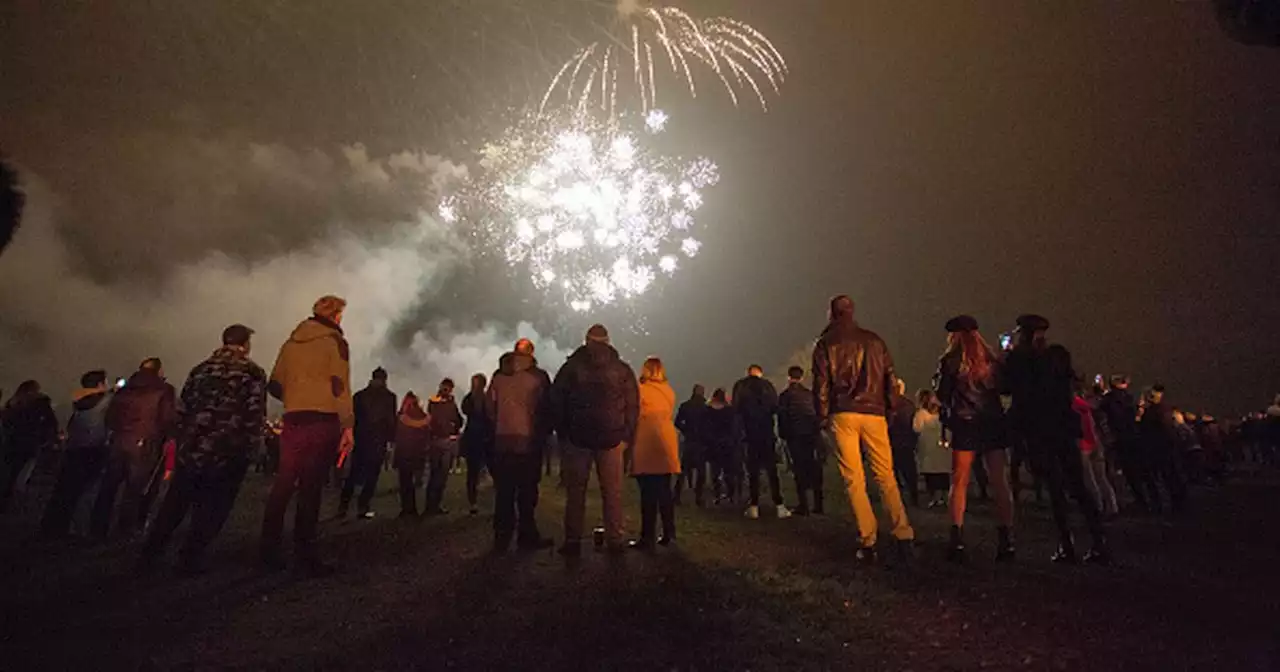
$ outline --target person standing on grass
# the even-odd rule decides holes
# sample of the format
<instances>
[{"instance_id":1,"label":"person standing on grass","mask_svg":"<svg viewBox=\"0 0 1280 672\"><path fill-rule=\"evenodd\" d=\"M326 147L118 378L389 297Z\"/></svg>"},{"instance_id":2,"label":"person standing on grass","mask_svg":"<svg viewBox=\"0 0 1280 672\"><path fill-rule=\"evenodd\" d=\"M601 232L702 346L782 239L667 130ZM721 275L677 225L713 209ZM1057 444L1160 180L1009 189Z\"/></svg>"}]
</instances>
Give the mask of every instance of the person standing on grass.
<instances>
[{"instance_id":1,"label":"person standing on grass","mask_svg":"<svg viewBox=\"0 0 1280 672\"><path fill-rule=\"evenodd\" d=\"M941 421L941 405L935 393L928 389L922 389L917 394L916 411L913 421L913 430L918 437L916 455L919 462L919 471L923 476L928 499L927 508L946 507L950 483L952 458L949 445L944 437Z\"/></svg>"},{"instance_id":2,"label":"person standing on grass","mask_svg":"<svg viewBox=\"0 0 1280 672\"><path fill-rule=\"evenodd\" d=\"M515 535L518 549L532 551L551 547L552 541L542 537L536 523L535 512L539 497L543 453L552 424L551 409L551 382L548 374L537 366L532 340L519 339L512 352L503 355L482 402L486 409L483 414L493 421L493 447L491 467L495 486L494 553L505 553Z\"/></svg>"},{"instance_id":3,"label":"person standing on grass","mask_svg":"<svg viewBox=\"0 0 1280 672\"><path fill-rule=\"evenodd\" d=\"M486 401L488 381L484 374L477 373L472 376L470 391L465 395L461 404L461 412L466 418L466 423L460 442L461 451L466 461L466 491L471 516L479 515L478 500L478 490L481 477L488 466L492 452L494 437L493 419Z\"/></svg>"},{"instance_id":4,"label":"person standing on grass","mask_svg":"<svg viewBox=\"0 0 1280 672\"><path fill-rule=\"evenodd\" d=\"M1024 440L1033 468L1047 483L1055 521L1060 537L1059 547L1050 560L1061 563L1076 563L1077 557L1067 515L1067 492L1075 499L1085 519L1093 540L1093 547L1083 558L1087 563L1106 564L1111 561L1100 514L1085 486L1077 441L1080 437L1080 423L1071 408L1075 376L1069 351L1059 345L1049 345L1047 341L1048 320L1038 315L1025 315L1018 318L1017 343L1007 356L1003 369L1004 390L1013 398L1008 416L1010 427Z\"/></svg>"},{"instance_id":5,"label":"person standing on grass","mask_svg":"<svg viewBox=\"0 0 1280 672\"><path fill-rule=\"evenodd\" d=\"M429 399L426 409L431 419L430 431L432 439L428 456L428 467L430 471L427 479L424 515L447 515L449 512L443 505L448 479L451 472L454 458L458 451L458 441L463 422L462 416L454 396L454 383L452 379L446 378L441 381L436 395Z\"/></svg>"},{"instance_id":6,"label":"person standing on grass","mask_svg":"<svg viewBox=\"0 0 1280 672\"><path fill-rule=\"evenodd\" d=\"M175 388L165 381L162 363L157 357L144 360L122 389L113 396L107 411L107 424L112 436L110 457L99 490L92 517L92 537L101 541L107 538L118 493L120 499L117 518L117 529L126 536L145 526L150 501L146 494L156 486L163 466L163 445L173 435L177 418Z\"/></svg>"},{"instance_id":7,"label":"person standing on grass","mask_svg":"<svg viewBox=\"0 0 1280 672\"><path fill-rule=\"evenodd\" d=\"M395 436L397 417L397 397L387 386L388 375L385 369L378 367L373 371L369 384L353 396L353 407L355 416L350 470L341 491L338 518L345 518L357 487L361 488L357 506L357 514L362 519L371 520L375 515L370 506L376 491L381 468L388 448Z\"/></svg>"},{"instance_id":8,"label":"person standing on grass","mask_svg":"<svg viewBox=\"0 0 1280 672\"><path fill-rule=\"evenodd\" d=\"M1007 475L1007 457L1005 451L1004 412L999 393L1001 369L1000 359L981 336L976 319L966 314L947 321L948 348L939 361L935 384L945 427L949 430L952 461L950 501L951 526L948 558L954 562L965 561L965 545L963 535L968 485L975 460L985 461L996 496L998 542L996 560L1003 561L1013 560L1015 553L1012 537L1013 503Z\"/></svg>"},{"instance_id":9,"label":"person standing on grass","mask_svg":"<svg viewBox=\"0 0 1280 672\"><path fill-rule=\"evenodd\" d=\"M718 387L712 394L705 420L706 440L711 467L711 476L716 504L738 504L741 495L743 431L740 418L728 401L726 391Z\"/></svg>"},{"instance_id":10,"label":"person standing on grass","mask_svg":"<svg viewBox=\"0 0 1280 672\"><path fill-rule=\"evenodd\" d=\"M420 400L411 390L405 395L399 411L394 446L394 467L397 472L401 505L401 511L399 515L400 519L417 518L418 512L416 501L416 477L426 463L431 440L429 427L431 418L422 407Z\"/></svg>"},{"instance_id":11,"label":"person standing on grass","mask_svg":"<svg viewBox=\"0 0 1280 672\"><path fill-rule=\"evenodd\" d=\"M912 506L919 506L919 477L915 451L918 438L913 428L913 422L916 409L914 402L906 395L906 382L898 378L894 384L889 414L889 435L893 453L893 461L896 478L904 489Z\"/></svg>"},{"instance_id":12,"label":"person standing on grass","mask_svg":"<svg viewBox=\"0 0 1280 672\"><path fill-rule=\"evenodd\" d=\"M778 426L780 436L786 443L793 462L793 469L799 502L795 515L806 516L811 512L820 515L824 514L824 499L822 465L822 445L821 430L816 416L813 393L803 384L804 369L798 366L788 368L788 386L779 397ZM809 502L812 494L812 508Z\"/></svg>"},{"instance_id":13,"label":"person standing on grass","mask_svg":"<svg viewBox=\"0 0 1280 672\"><path fill-rule=\"evenodd\" d=\"M227 327L222 334L222 346L189 373L181 394L182 409L179 425L175 473L142 550L141 564L149 567L160 557L170 537L191 509L191 523L181 554L181 571L190 574L201 572L204 551L225 524L255 453L260 450L263 438L261 429L266 421L266 372L248 357L253 330L238 324Z\"/></svg>"},{"instance_id":14,"label":"person standing on grass","mask_svg":"<svg viewBox=\"0 0 1280 672\"><path fill-rule=\"evenodd\" d=\"M639 485L641 500L641 537L631 545L640 550L652 550L656 544L666 546L675 541L676 535L675 515L672 491L672 475L678 477L681 472L678 437L672 418L676 411L676 395L668 382L664 365L659 358L651 357L643 365L639 382L639 413L635 440L631 453L631 472ZM662 536L656 537L656 518L661 515Z\"/></svg>"},{"instance_id":15,"label":"person standing on grass","mask_svg":"<svg viewBox=\"0 0 1280 672\"><path fill-rule=\"evenodd\" d=\"M820 423L833 431L837 445L837 457L859 530L859 548L855 556L859 562L874 563L878 524L867 493L867 482L863 467L864 450L882 495L882 502L889 513L899 562L909 562L913 553L914 534L896 482L886 419L895 377L893 361L886 345L878 335L859 326L855 319L855 307L852 298L842 295L831 299L829 321L813 351L813 372L816 414Z\"/></svg>"},{"instance_id":16,"label":"person standing on grass","mask_svg":"<svg viewBox=\"0 0 1280 672\"><path fill-rule=\"evenodd\" d=\"M759 519L760 485L760 474L762 470L767 474L777 518L788 518L792 515L784 503L777 468L775 421L778 407L778 396L775 388L763 375L763 369L757 364L748 367L747 376L737 382L733 388L732 405L739 415L746 439L746 461L750 501L744 515L750 519Z\"/></svg>"},{"instance_id":17,"label":"person standing on grass","mask_svg":"<svg viewBox=\"0 0 1280 672\"><path fill-rule=\"evenodd\" d=\"M329 294L317 300L313 306L313 315L300 323L281 347L271 375L268 389L271 395L283 402L284 409L280 465L267 501L262 528L261 554L264 565L271 570L285 567L281 550L285 512L296 491L298 498L294 530L295 552L300 568L314 574L327 574L333 568L320 560L316 548L317 529L322 494L329 472L339 455L349 453L353 446L354 409L350 381L349 348L341 327L347 301Z\"/></svg>"},{"instance_id":18,"label":"person standing on grass","mask_svg":"<svg viewBox=\"0 0 1280 672\"><path fill-rule=\"evenodd\" d=\"M1084 398L1082 390L1078 390L1073 400L1072 409L1078 414L1081 425L1081 436L1079 443L1083 467L1083 476L1088 489L1100 511L1107 516L1114 516L1118 511L1115 493L1107 476L1104 444L1096 423L1092 405Z\"/></svg>"},{"instance_id":19,"label":"person standing on grass","mask_svg":"<svg viewBox=\"0 0 1280 672\"><path fill-rule=\"evenodd\" d=\"M696 506L701 507L705 506L704 493L707 477L708 453L706 437L706 425L707 403L704 386L698 383L693 389L691 397L680 405L676 415L675 425L681 436L683 452L682 461L682 475L676 480L675 503L680 504L682 490L686 484L693 490Z\"/></svg>"},{"instance_id":20,"label":"person standing on grass","mask_svg":"<svg viewBox=\"0 0 1280 672\"><path fill-rule=\"evenodd\" d=\"M106 371L96 370L85 373L80 380L81 388L73 394L73 413L67 424L66 433L65 452L53 491L41 522L40 535L45 538L62 538L69 533L73 516L80 500L93 482L103 472L109 452L109 433L106 423L106 411L110 399Z\"/></svg>"},{"instance_id":21,"label":"person standing on grass","mask_svg":"<svg viewBox=\"0 0 1280 672\"><path fill-rule=\"evenodd\" d=\"M595 465L603 499L606 544L609 552L622 552L625 548L621 495L625 447L634 441L639 409L638 384L632 368L624 362L610 344L608 330L598 323L588 330L584 344L571 355L555 376L552 397L558 438L562 456L562 472L567 492L565 516L565 541L561 551L566 557L580 556L585 512L586 488L591 467Z\"/></svg>"}]
</instances>

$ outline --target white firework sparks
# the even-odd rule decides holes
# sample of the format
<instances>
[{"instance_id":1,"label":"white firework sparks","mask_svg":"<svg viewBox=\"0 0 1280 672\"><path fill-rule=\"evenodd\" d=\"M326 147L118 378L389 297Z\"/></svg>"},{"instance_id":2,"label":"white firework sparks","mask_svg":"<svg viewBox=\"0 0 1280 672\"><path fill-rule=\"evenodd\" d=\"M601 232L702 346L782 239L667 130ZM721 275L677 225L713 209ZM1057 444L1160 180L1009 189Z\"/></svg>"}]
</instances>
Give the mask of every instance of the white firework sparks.
<instances>
[{"instance_id":1,"label":"white firework sparks","mask_svg":"<svg viewBox=\"0 0 1280 672\"><path fill-rule=\"evenodd\" d=\"M585 113L554 119L538 116L508 130L498 141L485 147L478 177L440 205L440 217L447 222L460 222L482 250L495 250L506 264L527 268L530 282L578 312L640 296L650 289L661 274L668 277L678 271L680 257L693 258L702 246L693 236L696 212L703 203L702 190L718 183L718 167L705 157L689 160L661 156L650 148L648 139L665 128L667 116L654 109L637 125L648 130L639 134L623 129L623 122L602 122Z\"/></svg>"},{"instance_id":2,"label":"white firework sparks","mask_svg":"<svg viewBox=\"0 0 1280 672\"><path fill-rule=\"evenodd\" d=\"M619 86L632 87L644 113L657 108L657 80L654 73L669 67L672 73L687 84L691 96L696 97L698 92L694 66L700 63L707 67L725 89L736 107L742 93L749 91L767 112L766 92L770 90L776 95L789 70L785 59L768 38L749 25L728 17L697 19L683 10L672 7L654 7L641 0L619 0L617 7L618 24L623 30L608 40L588 44L566 61L551 82L542 100L540 111L545 111L557 92L563 96L564 102L581 110L596 104L611 117L619 114Z\"/></svg>"}]
</instances>

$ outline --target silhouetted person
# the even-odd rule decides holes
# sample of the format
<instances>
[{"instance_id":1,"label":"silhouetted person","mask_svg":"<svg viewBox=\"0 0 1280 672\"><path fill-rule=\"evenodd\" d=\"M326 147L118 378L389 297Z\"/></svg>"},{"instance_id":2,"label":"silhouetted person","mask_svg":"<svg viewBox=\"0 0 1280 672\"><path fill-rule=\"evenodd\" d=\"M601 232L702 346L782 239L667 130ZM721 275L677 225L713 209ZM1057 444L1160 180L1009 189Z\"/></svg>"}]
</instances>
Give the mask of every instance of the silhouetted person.
<instances>
[{"instance_id":1,"label":"silhouetted person","mask_svg":"<svg viewBox=\"0 0 1280 672\"><path fill-rule=\"evenodd\" d=\"M491 459L494 439L494 421L486 401L488 380L484 374L477 373L472 376L470 390L464 397L461 404L461 412L467 418L459 446L466 461L466 492L471 515L478 515L478 492L480 480Z\"/></svg>"},{"instance_id":2,"label":"silhouetted person","mask_svg":"<svg viewBox=\"0 0 1280 672\"><path fill-rule=\"evenodd\" d=\"M120 499L116 527L126 536L143 525L147 518L150 491L158 485L163 465L163 444L173 435L177 418L175 389L164 378L162 363L157 357L142 361L139 369L111 399L107 412L107 423L112 435L110 456L95 505L92 520L92 535L101 541L107 537L118 492Z\"/></svg>"},{"instance_id":3,"label":"silhouetted person","mask_svg":"<svg viewBox=\"0 0 1280 672\"><path fill-rule=\"evenodd\" d=\"M20 384L15 393L6 404L0 417L4 432L2 474L0 482L0 514L6 511L27 465L35 460L41 451L54 445L58 438L58 423L49 398L41 392L40 384L32 379Z\"/></svg>"},{"instance_id":4,"label":"silhouetted person","mask_svg":"<svg viewBox=\"0 0 1280 672\"><path fill-rule=\"evenodd\" d=\"M1150 472L1143 458L1137 423L1137 402L1129 391L1130 383L1128 376L1118 374L1111 377L1111 388L1104 396L1101 402L1101 409L1107 419L1116 453L1116 459L1137 505L1144 510L1149 510L1151 504L1147 494L1155 487Z\"/></svg>"},{"instance_id":5,"label":"silhouetted person","mask_svg":"<svg viewBox=\"0 0 1280 672\"><path fill-rule=\"evenodd\" d=\"M779 397L778 426L780 437L786 442L793 461L793 469L799 501L795 514L806 517L812 512L820 515L824 513L824 497L821 453L822 449L821 428L816 414L814 394L803 384L804 369L794 365L788 369L788 386Z\"/></svg>"},{"instance_id":6,"label":"silhouetted person","mask_svg":"<svg viewBox=\"0 0 1280 672\"><path fill-rule=\"evenodd\" d=\"M200 572L204 551L225 524L255 452L260 449L263 438L261 429L266 421L266 372L249 358L252 330L238 324L226 328L222 335L222 346L189 373L181 394L182 410L179 425L176 461L173 477L142 551L142 563L149 566L162 554L170 537L190 511L190 528L181 551L181 570L186 573Z\"/></svg>"},{"instance_id":7,"label":"silhouetted person","mask_svg":"<svg viewBox=\"0 0 1280 672\"><path fill-rule=\"evenodd\" d=\"M300 323L281 347L270 378L269 392L284 404L280 467L267 502L263 523L261 553L264 564L271 569L283 568L282 539L286 509L296 491L298 495L294 528L294 553L302 569L315 574L326 574L333 569L319 559L315 543L323 488L339 454L349 453L353 445L354 410L350 381L349 348L341 327L346 301L330 294L317 300L312 309L313 315Z\"/></svg>"},{"instance_id":8,"label":"silhouetted person","mask_svg":"<svg viewBox=\"0 0 1280 672\"><path fill-rule=\"evenodd\" d=\"M110 397L106 371L96 370L84 374L80 380L81 387L73 395L73 414L68 422L64 456L53 491L41 522L41 537L58 538L68 534L74 514L79 502L96 478L100 477L106 466L109 449L109 433L106 418Z\"/></svg>"},{"instance_id":9,"label":"silhouetted person","mask_svg":"<svg viewBox=\"0 0 1280 672\"><path fill-rule=\"evenodd\" d=\"M752 519L759 518L760 486L760 474L762 470L766 473L778 518L788 518L791 514L784 504L777 468L775 421L778 405L778 396L775 388L763 375L763 369L757 365L750 365L746 376L734 385L732 396L732 405L739 415L746 438L746 461L750 499L745 515Z\"/></svg>"},{"instance_id":10,"label":"silhouetted person","mask_svg":"<svg viewBox=\"0 0 1280 672\"><path fill-rule=\"evenodd\" d=\"M916 408L914 402L906 396L906 382L898 378L894 384L888 417L890 441L893 453L893 460L895 475L913 506L919 506L919 476L915 453L917 437L912 425Z\"/></svg>"},{"instance_id":11,"label":"silhouetted person","mask_svg":"<svg viewBox=\"0 0 1280 672\"><path fill-rule=\"evenodd\" d=\"M1077 556L1068 520L1066 495L1069 491L1085 518L1093 539L1093 548L1083 556L1086 562L1107 563L1110 557L1099 512L1084 483L1082 463L1077 442L1080 437L1080 424L1071 407L1075 377L1070 354L1063 346L1048 344L1046 337L1049 324L1045 318L1033 314L1018 317L1017 344L1006 358L1004 382L1013 402L1008 415L1011 426L1025 440L1032 467L1047 482L1055 521L1060 537L1059 548L1052 558L1056 562L1076 562Z\"/></svg>"},{"instance_id":12,"label":"silhouetted person","mask_svg":"<svg viewBox=\"0 0 1280 672\"><path fill-rule=\"evenodd\" d=\"M706 426L707 404L704 385L699 384L694 386L691 396L679 406L676 416L675 425L683 440L682 473L676 482L675 503L680 505L682 492L686 484L694 492L695 504L700 507L705 505L704 492L707 479L708 463L707 430Z\"/></svg>"},{"instance_id":13,"label":"silhouetted person","mask_svg":"<svg viewBox=\"0 0 1280 672\"><path fill-rule=\"evenodd\" d=\"M535 512L539 497L538 487L541 478L542 456L552 425L551 390L552 384L548 374L537 366L533 342L521 338L512 351L501 356L498 371L491 380L487 394L487 415L494 419L493 448L491 468L495 486L494 550L499 553L507 551L514 535L520 550L535 550L551 547L552 541L542 537L536 523Z\"/></svg>"},{"instance_id":14,"label":"silhouetted person","mask_svg":"<svg viewBox=\"0 0 1280 672\"><path fill-rule=\"evenodd\" d=\"M370 508L371 502L376 493L379 475L389 445L394 441L397 421L397 397L388 387L386 370L379 367L373 371L369 384L353 396L354 424L354 443L350 459L350 469L341 494L338 517L342 518L347 514L351 500L358 486L361 490L357 503L357 513L363 519L372 519L375 514Z\"/></svg>"},{"instance_id":15,"label":"silhouetted person","mask_svg":"<svg viewBox=\"0 0 1280 672\"><path fill-rule=\"evenodd\" d=\"M416 503L416 475L425 467L431 439L429 430L430 418L422 406L419 398L411 391L405 395L401 406L398 419L393 462L397 473L401 506L400 518L416 518L419 514Z\"/></svg>"},{"instance_id":16,"label":"silhouetted person","mask_svg":"<svg viewBox=\"0 0 1280 672\"><path fill-rule=\"evenodd\" d=\"M634 441L639 407L637 381L633 371L610 344L608 331L601 325L594 325L587 332L584 345L575 351L557 373L553 386L553 406L562 458L562 473L567 493L563 554L571 558L580 554L584 523L586 489L591 467L595 466L602 494L606 545L611 552L625 550L621 491L624 468L623 454L626 446Z\"/></svg>"},{"instance_id":17,"label":"silhouetted person","mask_svg":"<svg viewBox=\"0 0 1280 672\"><path fill-rule=\"evenodd\" d=\"M914 536L893 471L892 454L886 418L895 376L893 361L886 345L878 335L859 326L855 320L853 300L846 296L836 296L830 303L830 320L814 349L812 366L816 411L820 423L831 428L836 438L838 461L859 530L859 547L855 557L862 562L874 562L878 524L868 496L863 466L864 449L892 523L892 531L900 561L907 561L911 558Z\"/></svg>"},{"instance_id":18,"label":"silhouetted person","mask_svg":"<svg viewBox=\"0 0 1280 672\"><path fill-rule=\"evenodd\" d=\"M1146 407L1139 425L1139 434L1142 453L1151 478L1147 480L1149 500L1155 512L1162 511L1162 499L1156 484L1157 480L1163 483L1169 495L1172 509L1177 513L1185 509L1187 495L1186 486L1180 468L1179 441L1173 410L1165 401L1165 388L1161 385L1156 385L1150 390Z\"/></svg>"},{"instance_id":19,"label":"silhouetted person","mask_svg":"<svg viewBox=\"0 0 1280 672\"><path fill-rule=\"evenodd\" d=\"M443 505L448 479L458 448L458 441L463 423L462 415L453 394L454 390L454 382L448 377L441 381L436 395L429 399L426 409L431 418L430 431L432 439L428 456L428 466L430 470L427 481L425 497L425 515L444 515L449 512Z\"/></svg>"}]
</instances>

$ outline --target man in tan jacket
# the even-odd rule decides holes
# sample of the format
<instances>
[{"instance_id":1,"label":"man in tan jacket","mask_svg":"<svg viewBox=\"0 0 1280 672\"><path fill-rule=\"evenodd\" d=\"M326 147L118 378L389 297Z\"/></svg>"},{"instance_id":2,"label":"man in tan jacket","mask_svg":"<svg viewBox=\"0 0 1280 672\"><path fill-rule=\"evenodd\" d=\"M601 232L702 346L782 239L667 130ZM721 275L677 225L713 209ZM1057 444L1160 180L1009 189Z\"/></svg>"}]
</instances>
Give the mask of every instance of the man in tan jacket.
<instances>
[{"instance_id":1,"label":"man in tan jacket","mask_svg":"<svg viewBox=\"0 0 1280 672\"><path fill-rule=\"evenodd\" d=\"M268 391L284 404L283 429L280 440L280 464L266 507L262 530L262 560L269 568L278 569L285 567L281 550L285 512L296 489L298 493L294 531L295 553L300 569L313 573L325 573L331 570L316 555L315 543L322 491L330 469L339 455L351 451L354 416L350 381L349 350L340 325L346 304L345 300L335 296L323 296L313 305L313 315L299 324L281 348L271 375Z\"/></svg>"}]
</instances>

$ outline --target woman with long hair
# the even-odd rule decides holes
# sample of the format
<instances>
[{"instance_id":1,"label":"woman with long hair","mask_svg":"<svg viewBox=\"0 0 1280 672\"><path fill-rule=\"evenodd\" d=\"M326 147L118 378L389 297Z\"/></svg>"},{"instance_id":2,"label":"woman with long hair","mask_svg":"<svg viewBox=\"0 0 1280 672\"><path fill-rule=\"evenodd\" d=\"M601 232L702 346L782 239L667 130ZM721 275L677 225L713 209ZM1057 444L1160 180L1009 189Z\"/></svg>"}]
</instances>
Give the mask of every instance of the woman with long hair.
<instances>
[{"instance_id":1,"label":"woman with long hair","mask_svg":"<svg viewBox=\"0 0 1280 672\"><path fill-rule=\"evenodd\" d=\"M415 476L423 469L426 463L431 440L430 429L430 417L422 407L420 399L411 391L405 395L399 413L395 442L395 452L394 465L398 474L401 505L400 518L417 517Z\"/></svg>"},{"instance_id":2,"label":"woman with long hair","mask_svg":"<svg viewBox=\"0 0 1280 672\"><path fill-rule=\"evenodd\" d=\"M918 438L916 455L919 461L919 471L923 475L928 498L928 509L946 505L951 471L951 456L949 447L943 438L941 420L941 406L936 395L932 390L922 389L917 394L917 409L913 417L912 426Z\"/></svg>"},{"instance_id":3,"label":"woman with long hair","mask_svg":"<svg viewBox=\"0 0 1280 672\"><path fill-rule=\"evenodd\" d=\"M975 458L981 456L987 466L991 485L995 491L999 538L996 559L1000 561L1011 560L1015 553L1012 537L1013 504L1009 486L1005 448L1004 413L999 394L1000 359L979 333L977 321L972 316L963 315L947 321L948 348L940 360L935 385L943 413L943 425L951 433L952 477L950 496L951 531L948 558L959 563L965 559L963 530L968 486Z\"/></svg>"},{"instance_id":4,"label":"woman with long hair","mask_svg":"<svg viewBox=\"0 0 1280 672\"><path fill-rule=\"evenodd\" d=\"M672 484L672 476L681 473L678 437L674 423L676 396L668 382L665 368L661 360L651 356L644 362L639 379L639 410L636 434L631 456L631 472L639 485L641 498L641 537L631 545L640 550L652 550L656 543L665 546L674 541L676 534ZM656 537L656 519L660 514L662 523L662 537Z\"/></svg>"}]
</instances>

